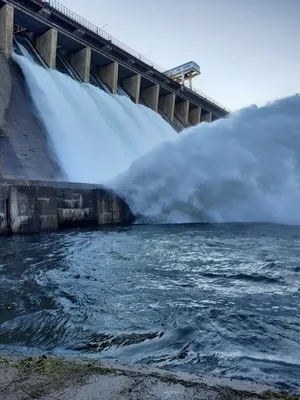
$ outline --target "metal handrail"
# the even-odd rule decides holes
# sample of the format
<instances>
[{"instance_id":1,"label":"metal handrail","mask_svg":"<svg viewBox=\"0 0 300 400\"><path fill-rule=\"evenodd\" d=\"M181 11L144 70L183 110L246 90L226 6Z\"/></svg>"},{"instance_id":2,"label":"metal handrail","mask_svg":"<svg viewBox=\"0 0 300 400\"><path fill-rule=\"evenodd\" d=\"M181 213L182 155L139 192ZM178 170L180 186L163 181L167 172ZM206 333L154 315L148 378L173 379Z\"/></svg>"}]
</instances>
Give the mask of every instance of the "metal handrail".
<instances>
[{"instance_id":1,"label":"metal handrail","mask_svg":"<svg viewBox=\"0 0 300 400\"><path fill-rule=\"evenodd\" d=\"M99 36L109 41L121 49L125 51L161 73L164 73L166 70L146 57L136 51L119 40L112 36L102 29L87 20L60 3L59 1L55 0L43 0L43 2L49 4L49 6L67 17L72 20ZM186 86L185 89L195 92L210 102L229 112L231 111L225 107L208 96L202 92L196 89L188 89Z\"/></svg>"}]
</instances>

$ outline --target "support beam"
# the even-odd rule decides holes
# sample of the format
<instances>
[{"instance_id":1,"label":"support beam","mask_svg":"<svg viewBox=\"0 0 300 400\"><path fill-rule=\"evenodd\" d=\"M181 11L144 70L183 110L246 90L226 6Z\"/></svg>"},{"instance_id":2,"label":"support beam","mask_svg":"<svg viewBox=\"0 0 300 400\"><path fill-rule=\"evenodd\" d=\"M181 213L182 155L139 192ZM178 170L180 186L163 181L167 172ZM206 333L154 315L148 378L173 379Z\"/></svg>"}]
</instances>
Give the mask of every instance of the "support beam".
<instances>
[{"instance_id":1,"label":"support beam","mask_svg":"<svg viewBox=\"0 0 300 400\"><path fill-rule=\"evenodd\" d=\"M80 77L85 83L89 83L90 74L91 60L91 48L87 47L86 47L71 56L71 64L79 75Z\"/></svg>"},{"instance_id":2,"label":"support beam","mask_svg":"<svg viewBox=\"0 0 300 400\"><path fill-rule=\"evenodd\" d=\"M175 103L175 99L176 97L175 93L170 93L170 94L160 98L159 101L159 106L167 118L169 118L169 119L172 123L174 119Z\"/></svg>"},{"instance_id":3,"label":"support beam","mask_svg":"<svg viewBox=\"0 0 300 400\"><path fill-rule=\"evenodd\" d=\"M193 126L195 126L199 124L201 119L201 108L199 107L195 107L197 108L190 108L189 113L189 123Z\"/></svg>"},{"instance_id":4,"label":"support beam","mask_svg":"<svg viewBox=\"0 0 300 400\"><path fill-rule=\"evenodd\" d=\"M160 86L157 84L142 90L141 92L141 96L144 101L148 107L152 109L153 111L158 112L159 94Z\"/></svg>"},{"instance_id":5,"label":"support beam","mask_svg":"<svg viewBox=\"0 0 300 400\"><path fill-rule=\"evenodd\" d=\"M185 101L175 104L175 114L178 119L184 124L187 125L189 122L189 101L187 100L183 100Z\"/></svg>"},{"instance_id":6,"label":"support beam","mask_svg":"<svg viewBox=\"0 0 300 400\"><path fill-rule=\"evenodd\" d=\"M12 5L6 4L0 10L0 52L3 52L7 58L10 58L12 54L13 39L14 25L14 9Z\"/></svg>"},{"instance_id":7,"label":"support beam","mask_svg":"<svg viewBox=\"0 0 300 400\"><path fill-rule=\"evenodd\" d=\"M202 112L201 117L201 122L210 122L208 123L212 122L212 113L210 112L205 112L207 113Z\"/></svg>"},{"instance_id":8,"label":"support beam","mask_svg":"<svg viewBox=\"0 0 300 400\"><path fill-rule=\"evenodd\" d=\"M139 104L140 93L141 75L139 74L137 74L133 76L124 80L123 85L123 89L130 95L133 100L135 104Z\"/></svg>"},{"instance_id":9,"label":"support beam","mask_svg":"<svg viewBox=\"0 0 300 400\"><path fill-rule=\"evenodd\" d=\"M51 29L37 39L37 48L40 54L50 69L55 69L56 65L56 61L57 39L57 32L55 29Z\"/></svg>"},{"instance_id":10,"label":"support beam","mask_svg":"<svg viewBox=\"0 0 300 400\"><path fill-rule=\"evenodd\" d=\"M110 64L105 66L98 69L98 73L101 80L108 86L112 93L112 94L116 94L117 90L118 74L118 62L114 62Z\"/></svg>"}]
</instances>

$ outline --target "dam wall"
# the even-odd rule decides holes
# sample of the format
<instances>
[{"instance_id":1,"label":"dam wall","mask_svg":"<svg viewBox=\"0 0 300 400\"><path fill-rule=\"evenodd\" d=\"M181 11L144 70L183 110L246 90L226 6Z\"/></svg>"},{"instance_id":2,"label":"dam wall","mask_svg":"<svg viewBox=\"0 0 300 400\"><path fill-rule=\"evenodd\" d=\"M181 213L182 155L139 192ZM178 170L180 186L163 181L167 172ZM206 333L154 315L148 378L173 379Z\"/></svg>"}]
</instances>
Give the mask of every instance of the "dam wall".
<instances>
[{"instance_id":1,"label":"dam wall","mask_svg":"<svg viewBox=\"0 0 300 400\"><path fill-rule=\"evenodd\" d=\"M113 225L118 225L130 223L132 219L131 213L126 203L112 192L100 186L62 182L14 181L7 181L0 186L0 235L11 234L19 234L36 233L46 231L53 231L58 229L67 228Z\"/></svg>"}]
</instances>

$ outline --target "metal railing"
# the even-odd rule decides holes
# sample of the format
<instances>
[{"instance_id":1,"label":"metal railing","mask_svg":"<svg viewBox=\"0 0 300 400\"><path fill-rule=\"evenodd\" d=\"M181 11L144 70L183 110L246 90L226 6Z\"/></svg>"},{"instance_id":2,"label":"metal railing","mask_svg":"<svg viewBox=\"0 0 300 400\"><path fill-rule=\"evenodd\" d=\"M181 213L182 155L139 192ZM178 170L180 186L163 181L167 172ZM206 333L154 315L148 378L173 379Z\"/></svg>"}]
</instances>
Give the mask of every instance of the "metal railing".
<instances>
[{"instance_id":1,"label":"metal railing","mask_svg":"<svg viewBox=\"0 0 300 400\"><path fill-rule=\"evenodd\" d=\"M84 27L99 36L109 41L116 46L130 54L161 73L164 73L166 70L146 57L136 51L119 40L115 38L102 29L87 20L60 3L59 1L55 0L41 0L47 4L54 9L78 24ZM185 87L187 89L198 94L205 99L223 109L229 112L231 111L222 105L211 98L202 92L196 89L189 89Z\"/></svg>"}]
</instances>

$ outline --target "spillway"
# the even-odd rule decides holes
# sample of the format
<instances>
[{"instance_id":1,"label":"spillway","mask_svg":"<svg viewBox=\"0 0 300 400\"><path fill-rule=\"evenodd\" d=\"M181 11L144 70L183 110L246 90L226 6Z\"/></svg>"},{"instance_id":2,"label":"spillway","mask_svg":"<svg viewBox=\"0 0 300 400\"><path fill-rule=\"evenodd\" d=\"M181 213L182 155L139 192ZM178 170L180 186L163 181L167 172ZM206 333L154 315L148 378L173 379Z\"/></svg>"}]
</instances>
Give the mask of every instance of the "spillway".
<instances>
[{"instance_id":1,"label":"spillway","mask_svg":"<svg viewBox=\"0 0 300 400\"><path fill-rule=\"evenodd\" d=\"M143 105L136 105L126 96L112 96L92 85L81 83L59 72L43 68L34 63L30 58L14 54L13 58L22 69L35 106L37 110L41 121L46 129L52 146L68 179L72 181L95 183L104 183L114 178L128 168L133 161L157 146L164 141L175 140L177 133L159 115Z\"/></svg>"}]
</instances>

